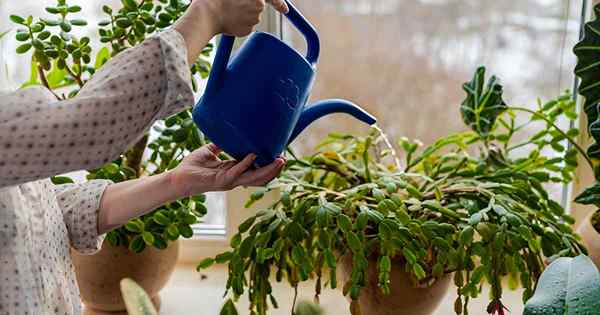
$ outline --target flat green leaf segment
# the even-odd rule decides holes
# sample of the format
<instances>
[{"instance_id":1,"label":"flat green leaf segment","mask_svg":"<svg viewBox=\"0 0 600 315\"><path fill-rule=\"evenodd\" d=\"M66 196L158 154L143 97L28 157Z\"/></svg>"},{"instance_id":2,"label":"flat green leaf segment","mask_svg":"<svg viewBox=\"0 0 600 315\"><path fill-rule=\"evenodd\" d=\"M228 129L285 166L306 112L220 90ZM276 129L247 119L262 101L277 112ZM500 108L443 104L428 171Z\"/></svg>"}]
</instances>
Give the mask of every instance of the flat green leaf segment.
<instances>
[{"instance_id":1,"label":"flat green leaf segment","mask_svg":"<svg viewBox=\"0 0 600 315\"><path fill-rule=\"evenodd\" d=\"M595 265L587 256L582 255L574 258L559 258L552 263L541 276L534 295L531 299L527 301L523 315L564 315L587 314L597 314L600 307L600 275Z\"/></svg>"},{"instance_id":2,"label":"flat green leaf segment","mask_svg":"<svg viewBox=\"0 0 600 315\"><path fill-rule=\"evenodd\" d=\"M130 279L127 278L122 280L120 284L122 296L125 303L126 308L129 315L159 315L155 308L151 300L147 294L137 283Z\"/></svg>"},{"instance_id":3,"label":"flat green leaf segment","mask_svg":"<svg viewBox=\"0 0 600 315\"><path fill-rule=\"evenodd\" d=\"M597 18L600 16L600 5L594 6L595 19L585 24L584 31L584 38L574 48L574 52L578 59L574 74L581 79L581 83L578 92L585 98L584 109L588 119L588 132L594 138L595 142L588 150L589 157L596 161L600 160L600 145L597 144L600 142L600 117L599 113L600 93L600 19ZM596 172L598 179L598 172Z\"/></svg>"},{"instance_id":4,"label":"flat green leaf segment","mask_svg":"<svg viewBox=\"0 0 600 315\"><path fill-rule=\"evenodd\" d=\"M486 137L492 129L495 123L497 117L507 109L507 104L502 100L503 88L496 77L492 76L486 84L485 79L486 67L479 67L472 80L463 85L463 89L467 93L467 97L461 105L461 112L464 123L481 136Z\"/></svg>"}]
</instances>

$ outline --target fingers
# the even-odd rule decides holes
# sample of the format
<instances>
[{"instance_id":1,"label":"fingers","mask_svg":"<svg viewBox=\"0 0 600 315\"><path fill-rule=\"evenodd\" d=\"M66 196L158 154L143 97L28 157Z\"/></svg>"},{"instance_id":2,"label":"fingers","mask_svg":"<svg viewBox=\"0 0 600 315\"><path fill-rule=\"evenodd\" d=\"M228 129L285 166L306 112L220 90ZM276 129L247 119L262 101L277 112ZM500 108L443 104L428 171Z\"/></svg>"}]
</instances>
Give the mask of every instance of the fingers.
<instances>
[{"instance_id":1,"label":"fingers","mask_svg":"<svg viewBox=\"0 0 600 315\"><path fill-rule=\"evenodd\" d=\"M282 158L278 158L271 164L265 167L256 170L252 170L242 174L235 182L235 186L264 186L280 174L285 164L285 160Z\"/></svg>"},{"instance_id":2,"label":"fingers","mask_svg":"<svg viewBox=\"0 0 600 315\"><path fill-rule=\"evenodd\" d=\"M233 180L234 181L238 178L251 167L254 162L256 158L256 154L249 154L249 155L245 157L242 161L238 163L234 166L230 168L227 174L227 176Z\"/></svg>"},{"instance_id":3,"label":"fingers","mask_svg":"<svg viewBox=\"0 0 600 315\"><path fill-rule=\"evenodd\" d=\"M206 149L216 156L220 154L222 151L218 146L213 143L209 143L211 144L206 145Z\"/></svg>"},{"instance_id":4,"label":"fingers","mask_svg":"<svg viewBox=\"0 0 600 315\"><path fill-rule=\"evenodd\" d=\"M286 14L289 12L289 8L287 4L284 0L268 0L267 2L271 4L276 10L284 14Z\"/></svg>"}]
</instances>

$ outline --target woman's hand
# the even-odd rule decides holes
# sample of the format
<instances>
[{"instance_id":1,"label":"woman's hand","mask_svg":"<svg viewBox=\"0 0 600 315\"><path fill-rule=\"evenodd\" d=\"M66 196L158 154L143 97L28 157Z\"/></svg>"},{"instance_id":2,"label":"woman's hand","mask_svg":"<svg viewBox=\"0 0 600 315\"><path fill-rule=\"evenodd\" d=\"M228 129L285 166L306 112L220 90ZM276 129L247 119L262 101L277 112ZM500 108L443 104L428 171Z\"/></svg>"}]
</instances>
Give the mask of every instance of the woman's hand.
<instances>
[{"instance_id":1,"label":"woman's hand","mask_svg":"<svg viewBox=\"0 0 600 315\"><path fill-rule=\"evenodd\" d=\"M264 186L280 174L285 164L285 160L281 158L276 159L271 165L258 169L251 169L256 156L250 155L240 162L236 161L223 161L218 158L218 154L222 151L214 144L209 144L195 151L185 158L179 166L172 170L170 175L172 186L180 197L185 197L211 191L227 191L239 186Z\"/></svg>"},{"instance_id":2,"label":"woman's hand","mask_svg":"<svg viewBox=\"0 0 600 315\"><path fill-rule=\"evenodd\" d=\"M185 14L177 22L173 27L184 37L188 50L188 60L190 64L194 62L202 50L215 35L223 33L239 37L245 36L252 32L253 28L260 22L260 17L265 7L266 3L269 3L282 13L287 13L289 9L284 0L193 0Z\"/></svg>"},{"instance_id":3,"label":"woman's hand","mask_svg":"<svg viewBox=\"0 0 600 315\"><path fill-rule=\"evenodd\" d=\"M104 233L124 224L132 218L141 216L166 203L185 197L211 191L223 191L232 189L238 186L262 186L267 184L281 172L285 163L284 158L279 158L272 164L260 169L250 169L254 161L255 156L248 156L242 162L230 161L221 161L217 156L221 150L214 145L210 144L195 151L186 157L179 166L168 172L153 176L144 177L111 185L106 189L102 198L99 212L98 229L100 233Z\"/></svg>"}]
</instances>

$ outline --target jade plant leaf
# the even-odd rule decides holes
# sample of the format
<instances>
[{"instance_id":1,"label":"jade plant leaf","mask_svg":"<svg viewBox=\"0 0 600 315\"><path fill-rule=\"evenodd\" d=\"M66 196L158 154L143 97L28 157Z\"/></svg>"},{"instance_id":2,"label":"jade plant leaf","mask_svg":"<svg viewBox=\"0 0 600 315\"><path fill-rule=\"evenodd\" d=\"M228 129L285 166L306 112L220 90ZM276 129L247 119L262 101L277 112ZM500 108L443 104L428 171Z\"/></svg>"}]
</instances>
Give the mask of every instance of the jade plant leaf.
<instances>
[{"instance_id":1,"label":"jade plant leaf","mask_svg":"<svg viewBox=\"0 0 600 315\"><path fill-rule=\"evenodd\" d=\"M126 278L121 280L120 284L122 296L125 303L126 308L129 315L159 315L155 308L151 300L145 291L134 281Z\"/></svg>"},{"instance_id":2,"label":"jade plant leaf","mask_svg":"<svg viewBox=\"0 0 600 315\"><path fill-rule=\"evenodd\" d=\"M574 52L578 59L574 74L582 80L578 92L585 98L584 109L588 119L588 131L591 137L593 137L596 143L588 150L588 155L593 159L600 159L600 148L597 143L600 142L600 117L599 113L600 93L600 19L597 18L600 16L600 5L596 5L594 8L596 18L585 24L583 38L574 48Z\"/></svg>"},{"instance_id":3,"label":"jade plant leaf","mask_svg":"<svg viewBox=\"0 0 600 315\"><path fill-rule=\"evenodd\" d=\"M536 315L591 314L595 314L600 307L600 274L591 259L583 255L573 258L559 258L552 263L540 277L534 296L527 301L523 315Z\"/></svg>"},{"instance_id":4,"label":"jade plant leaf","mask_svg":"<svg viewBox=\"0 0 600 315\"><path fill-rule=\"evenodd\" d=\"M476 71L472 80L463 85L463 89L467 93L467 97L463 102L460 109L464 123L481 136L486 137L492 129L498 116L504 112L508 108L502 97L503 95L503 88L496 76L492 76L486 84L485 79L486 67L480 67Z\"/></svg>"}]
</instances>

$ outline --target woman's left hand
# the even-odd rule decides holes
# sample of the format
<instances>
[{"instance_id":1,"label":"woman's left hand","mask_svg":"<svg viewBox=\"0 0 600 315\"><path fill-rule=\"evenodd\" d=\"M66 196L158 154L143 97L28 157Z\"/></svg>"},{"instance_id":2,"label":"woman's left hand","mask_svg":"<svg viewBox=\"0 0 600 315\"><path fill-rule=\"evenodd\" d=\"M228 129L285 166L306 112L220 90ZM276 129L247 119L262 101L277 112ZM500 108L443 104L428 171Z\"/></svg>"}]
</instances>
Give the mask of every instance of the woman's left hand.
<instances>
[{"instance_id":1,"label":"woman's left hand","mask_svg":"<svg viewBox=\"0 0 600 315\"><path fill-rule=\"evenodd\" d=\"M285 164L285 159L281 157L275 160L271 165L258 169L251 169L256 156L251 154L241 161L223 161L218 158L218 154L222 151L214 144L209 144L193 152L182 161L180 165L171 171L170 180L178 195L184 197L212 191L225 191L233 189L239 186L264 186L280 174Z\"/></svg>"}]
</instances>

